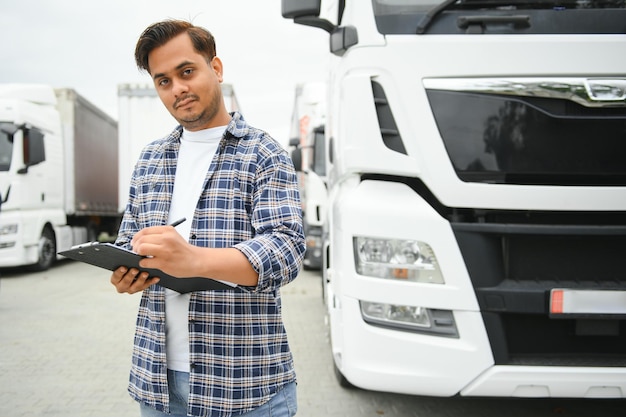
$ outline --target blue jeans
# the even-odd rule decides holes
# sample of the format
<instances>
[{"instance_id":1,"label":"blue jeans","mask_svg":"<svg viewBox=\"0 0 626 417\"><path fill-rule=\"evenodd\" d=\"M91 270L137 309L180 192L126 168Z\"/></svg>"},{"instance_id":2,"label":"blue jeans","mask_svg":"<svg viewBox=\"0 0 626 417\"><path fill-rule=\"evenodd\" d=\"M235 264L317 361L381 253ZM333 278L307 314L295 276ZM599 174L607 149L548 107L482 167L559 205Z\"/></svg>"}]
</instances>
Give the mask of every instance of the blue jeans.
<instances>
[{"instance_id":1,"label":"blue jeans","mask_svg":"<svg viewBox=\"0 0 626 417\"><path fill-rule=\"evenodd\" d=\"M175 417L187 417L187 412L189 388L189 373L168 370L168 379L170 402L170 414L158 411L144 404L140 404L141 417L162 417L166 416ZM290 383L277 393L266 403L260 407L247 413L238 415L242 417L294 417L297 411L297 406L296 383Z\"/></svg>"}]
</instances>

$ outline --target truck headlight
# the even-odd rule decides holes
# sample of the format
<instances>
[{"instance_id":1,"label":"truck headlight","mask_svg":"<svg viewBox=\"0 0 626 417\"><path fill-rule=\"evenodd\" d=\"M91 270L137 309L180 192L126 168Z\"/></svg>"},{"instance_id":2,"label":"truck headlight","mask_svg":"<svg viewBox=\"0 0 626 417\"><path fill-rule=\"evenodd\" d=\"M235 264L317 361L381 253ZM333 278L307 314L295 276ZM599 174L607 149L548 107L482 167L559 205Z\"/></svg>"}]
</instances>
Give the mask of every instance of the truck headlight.
<instances>
[{"instance_id":1,"label":"truck headlight","mask_svg":"<svg viewBox=\"0 0 626 417\"><path fill-rule=\"evenodd\" d=\"M427 333L442 336L458 338L458 333L452 311L448 310L431 309L418 306L397 305L364 301L360 301L361 314L364 321L369 324L397 330L411 331L421 333Z\"/></svg>"},{"instance_id":2,"label":"truck headlight","mask_svg":"<svg viewBox=\"0 0 626 417\"><path fill-rule=\"evenodd\" d=\"M423 242L414 240L386 239L358 236L353 239L356 269L359 274L378 278L406 280L416 282L443 284L444 280L433 250L429 245Z\"/></svg>"},{"instance_id":3,"label":"truck headlight","mask_svg":"<svg viewBox=\"0 0 626 417\"><path fill-rule=\"evenodd\" d=\"M18 225L16 224L9 224L1 226L0 227L0 235L3 235L16 234L18 230Z\"/></svg>"}]
</instances>

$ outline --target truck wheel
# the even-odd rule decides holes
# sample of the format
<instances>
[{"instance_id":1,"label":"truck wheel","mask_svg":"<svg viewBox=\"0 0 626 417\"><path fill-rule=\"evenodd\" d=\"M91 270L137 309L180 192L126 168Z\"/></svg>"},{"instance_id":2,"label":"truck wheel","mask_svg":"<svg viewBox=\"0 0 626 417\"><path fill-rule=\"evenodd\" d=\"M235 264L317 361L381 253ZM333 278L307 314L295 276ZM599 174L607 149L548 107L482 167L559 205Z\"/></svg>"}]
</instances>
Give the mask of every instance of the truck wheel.
<instances>
[{"instance_id":1,"label":"truck wheel","mask_svg":"<svg viewBox=\"0 0 626 417\"><path fill-rule=\"evenodd\" d=\"M91 222L87 225L87 242L94 242L98 240L98 227L95 223Z\"/></svg>"},{"instance_id":2,"label":"truck wheel","mask_svg":"<svg viewBox=\"0 0 626 417\"><path fill-rule=\"evenodd\" d=\"M49 228L46 227L42 232L38 246L38 262L29 268L33 271L44 271L50 268L56 259L56 244L54 232Z\"/></svg>"}]
</instances>

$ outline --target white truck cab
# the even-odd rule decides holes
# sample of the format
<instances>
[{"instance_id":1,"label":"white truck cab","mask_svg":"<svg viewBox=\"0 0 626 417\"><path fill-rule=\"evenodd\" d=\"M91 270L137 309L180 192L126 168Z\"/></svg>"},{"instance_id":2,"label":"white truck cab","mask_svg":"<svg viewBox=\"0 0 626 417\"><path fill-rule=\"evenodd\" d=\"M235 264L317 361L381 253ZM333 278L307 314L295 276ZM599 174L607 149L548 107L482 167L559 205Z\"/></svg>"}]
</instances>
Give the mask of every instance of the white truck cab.
<instances>
[{"instance_id":1,"label":"white truck cab","mask_svg":"<svg viewBox=\"0 0 626 417\"><path fill-rule=\"evenodd\" d=\"M331 63L325 132L328 188L323 274L334 361L340 382L374 390L433 396L626 397L626 202L626 9L621 1L397 0L282 0L282 16L329 32Z\"/></svg>"},{"instance_id":2,"label":"white truck cab","mask_svg":"<svg viewBox=\"0 0 626 417\"><path fill-rule=\"evenodd\" d=\"M72 89L38 84L0 84L0 267L27 267L34 270L46 270L61 256L57 253L77 244L96 239L101 235L115 236L122 215L117 209L117 122Z\"/></svg>"},{"instance_id":3,"label":"white truck cab","mask_svg":"<svg viewBox=\"0 0 626 417\"><path fill-rule=\"evenodd\" d=\"M311 270L320 270L322 265L323 237L323 226L325 221L327 198L326 173L325 130L326 104L326 83L319 80L300 84L296 86L290 133L290 146L294 147L291 154L294 164L299 175L300 193L302 204L304 230L306 237L306 252L303 261L303 268Z\"/></svg>"}]
</instances>

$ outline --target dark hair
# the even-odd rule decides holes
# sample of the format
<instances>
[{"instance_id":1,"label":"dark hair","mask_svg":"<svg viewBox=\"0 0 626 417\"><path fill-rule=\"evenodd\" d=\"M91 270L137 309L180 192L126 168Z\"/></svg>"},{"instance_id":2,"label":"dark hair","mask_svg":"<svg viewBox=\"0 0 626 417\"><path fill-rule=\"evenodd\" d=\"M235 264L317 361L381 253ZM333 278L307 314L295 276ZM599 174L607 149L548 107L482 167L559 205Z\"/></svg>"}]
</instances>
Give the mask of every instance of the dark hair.
<instances>
[{"instance_id":1,"label":"dark hair","mask_svg":"<svg viewBox=\"0 0 626 417\"><path fill-rule=\"evenodd\" d=\"M154 49L163 45L175 37L183 33L187 33L191 39L194 49L199 53L207 58L207 61L211 61L216 55L216 49L215 40L212 34L207 30L199 26L195 26L189 22L180 20L167 20L155 23L146 28L139 38L135 50L135 59L138 69L150 72L148 61L148 55Z\"/></svg>"}]
</instances>

